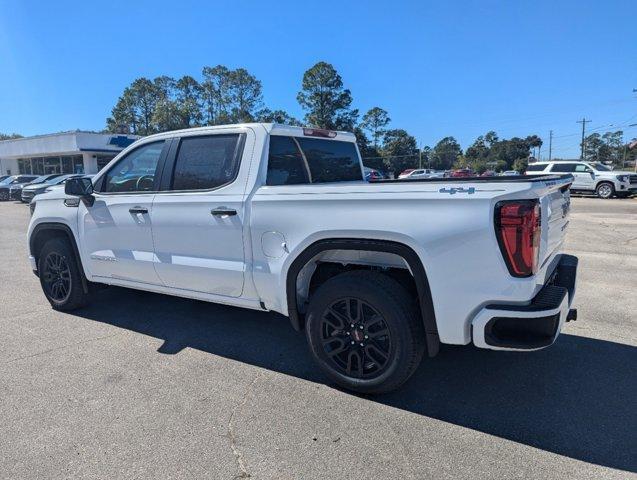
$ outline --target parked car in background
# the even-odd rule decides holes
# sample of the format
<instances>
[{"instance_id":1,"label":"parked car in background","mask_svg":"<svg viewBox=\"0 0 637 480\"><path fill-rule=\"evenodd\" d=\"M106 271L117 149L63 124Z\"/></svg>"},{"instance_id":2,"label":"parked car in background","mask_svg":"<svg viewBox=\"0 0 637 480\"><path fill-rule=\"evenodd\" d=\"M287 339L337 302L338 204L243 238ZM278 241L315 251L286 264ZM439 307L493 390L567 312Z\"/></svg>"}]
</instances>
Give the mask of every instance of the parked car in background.
<instances>
[{"instance_id":1,"label":"parked car in background","mask_svg":"<svg viewBox=\"0 0 637 480\"><path fill-rule=\"evenodd\" d=\"M476 176L475 172L473 170L469 169L456 169L458 170L453 170L450 175L451 178L455 178L470 177Z\"/></svg>"},{"instance_id":2,"label":"parked car in background","mask_svg":"<svg viewBox=\"0 0 637 480\"><path fill-rule=\"evenodd\" d=\"M606 199L616 196L621 197L626 197L637 193L637 176L636 172L614 170L610 167L598 162L574 161L554 161L550 162L539 162L528 164L525 175L544 175L548 173L570 173L575 178L570 190L581 192L596 193L599 198Z\"/></svg>"},{"instance_id":3,"label":"parked car in background","mask_svg":"<svg viewBox=\"0 0 637 480\"><path fill-rule=\"evenodd\" d=\"M17 200L21 200L21 193L23 188L27 185L31 185L42 184L50 180L61 176L61 174L49 174L47 175L37 176L32 180L28 182L15 183L10 186L10 199Z\"/></svg>"},{"instance_id":4,"label":"parked car in background","mask_svg":"<svg viewBox=\"0 0 637 480\"><path fill-rule=\"evenodd\" d=\"M402 179L402 178L406 178L412 172L416 170L414 169L407 169L405 170L399 174L397 178Z\"/></svg>"},{"instance_id":5,"label":"parked car in background","mask_svg":"<svg viewBox=\"0 0 637 480\"><path fill-rule=\"evenodd\" d=\"M4 201L10 199L11 192L11 188L14 186L26 184L34 180L39 177L36 175L15 175L6 178L0 182L0 200Z\"/></svg>"},{"instance_id":6,"label":"parked car in background","mask_svg":"<svg viewBox=\"0 0 637 480\"><path fill-rule=\"evenodd\" d=\"M399 179L406 179L427 178L432 178L432 176L437 175L436 171L432 169L412 169L410 170L406 170L398 176Z\"/></svg>"},{"instance_id":7,"label":"parked car in background","mask_svg":"<svg viewBox=\"0 0 637 480\"><path fill-rule=\"evenodd\" d=\"M397 388L413 374L424 355L435 357L441 344L471 344L485 349L529 351L551 346L566 321L570 318L578 259L560 253L568 223L570 175L548 175L543 177L389 180L379 183L365 181L354 134L273 124L240 124L166 132L145 137L125 149L92 180L77 177L35 198L27 237L31 268L39 277L43 291L54 310L70 311L89 303L96 282L285 314L295 330L304 330L316 365L337 384L362 393L383 393ZM415 221L413 211L432 222Z\"/></svg>"},{"instance_id":8,"label":"parked car in background","mask_svg":"<svg viewBox=\"0 0 637 480\"><path fill-rule=\"evenodd\" d=\"M383 179L384 177L378 170L366 167L364 167L364 176L366 181L379 180Z\"/></svg>"},{"instance_id":9,"label":"parked car in background","mask_svg":"<svg viewBox=\"0 0 637 480\"><path fill-rule=\"evenodd\" d=\"M492 177L497 175L497 173L495 171L491 170L486 170L479 176L484 177Z\"/></svg>"},{"instance_id":10,"label":"parked car in background","mask_svg":"<svg viewBox=\"0 0 637 480\"><path fill-rule=\"evenodd\" d=\"M69 178L79 177L83 175L79 174L67 174L65 175L57 175L43 182L33 182L23 187L21 191L21 202L29 203L37 195L44 193L49 187L62 184Z\"/></svg>"},{"instance_id":11,"label":"parked car in background","mask_svg":"<svg viewBox=\"0 0 637 480\"><path fill-rule=\"evenodd\" d=\"M514 170L506 170L508 171L504 171L499 175L506 176L517 176L521 174L518 171Z\"/></svg>"}]
</instances>

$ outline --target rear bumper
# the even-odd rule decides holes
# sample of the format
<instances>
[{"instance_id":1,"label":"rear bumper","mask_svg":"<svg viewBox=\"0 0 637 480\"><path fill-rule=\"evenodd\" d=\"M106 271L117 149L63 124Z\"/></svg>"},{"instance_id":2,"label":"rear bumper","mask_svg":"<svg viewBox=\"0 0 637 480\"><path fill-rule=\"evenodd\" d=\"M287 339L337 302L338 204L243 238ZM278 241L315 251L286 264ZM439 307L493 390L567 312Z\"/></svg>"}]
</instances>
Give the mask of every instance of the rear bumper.
<instances>
[{"instance_id":1,"label":"rear bumper","mask_svg":"<svg viewBox=\"0 0 637 480\"><path fill-rule=\"evenodd\" d=\"M575 316L568 314L574 297L578 261L577 257L562 254L554 271L549 280L532 300L527 305L511 305L497 304L487 305L477 314L472 323L473 341L475 346L486 349L523 351L536 350L550 346L558 336L564 323Z\"/></svg>"}]
</instances>

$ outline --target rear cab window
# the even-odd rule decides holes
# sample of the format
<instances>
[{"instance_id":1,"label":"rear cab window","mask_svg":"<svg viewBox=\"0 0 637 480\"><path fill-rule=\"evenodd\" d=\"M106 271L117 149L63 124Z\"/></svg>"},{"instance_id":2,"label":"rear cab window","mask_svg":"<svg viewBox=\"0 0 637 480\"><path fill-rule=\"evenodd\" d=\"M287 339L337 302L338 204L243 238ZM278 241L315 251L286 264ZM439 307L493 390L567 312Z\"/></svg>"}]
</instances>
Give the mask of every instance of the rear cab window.
<instances>
[{"instance_id":1,"label":"rear cab window","mask_svg":"<svg viewBox=\"0 0 637 480\"><path fill-rule=\"evenodd\" d=\"M363 181L363 175L357 150L354 142L348 142L315 138L288 136L270 135L270 143L266 184L270 186L281 185L306 184L340 182Z\"/></svg>"}]
</instances>

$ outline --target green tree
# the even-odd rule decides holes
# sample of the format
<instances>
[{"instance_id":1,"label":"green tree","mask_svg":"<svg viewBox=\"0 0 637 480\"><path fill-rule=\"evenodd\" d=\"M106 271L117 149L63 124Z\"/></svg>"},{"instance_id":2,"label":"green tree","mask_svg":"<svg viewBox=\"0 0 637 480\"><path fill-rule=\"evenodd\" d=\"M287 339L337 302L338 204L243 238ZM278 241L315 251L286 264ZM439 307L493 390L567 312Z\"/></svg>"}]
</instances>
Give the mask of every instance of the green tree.
<instances>
[{"instance_id":1,"label":"green tree","mask_svg":"<svg viewBox=\"0 0 637 480\"><path fill-rule=\"evenodd\" d=\"M430 168L431 165L432 151L431 147L426 145L421 150L420 155L420 159L418 159L422 162L422 166L425 167Z\"/></svg>"},{"instance_id":2,"label":"green tree","mask_svg":"<svg viewBox=\"0 0 637 480\"><path fill-rule=\"evenodd\" d=\"M197 127L203 125L203 91L202 87L197 80L190 76L185 75L176 82L176 100L179 106L182 128Z\"/></svg>"},{"instance_id":3,"label":"green tree","mask_svg":"<svg viewBox=\"0 0 637 480\"><path fill-rule=\"evenodd\" d=\"M490 151L490 147L487 143L484 136L478 136L474 143L466 149L465 155L468 162L473 162L484 161L488 158Z\"/></svg>"},{"instance_id":4,"label":"green tree","mask_svg":"<svg viewBox=\"0 0 637 480\"><path fill-rule=\"evenodd\" d=\"M202 100L204 112L204 120L207 125L217 125L229 122L229 112L231 75L231 71L226 67L222 65L218 65L214 67L204 67L202 71L203 81L201 84L202 90Z\"/></svg>"},{"instance_id":5,"label":"green tree","mask_svg":"<svg viewBox=\"0 0 637 480\"><path fill-rule=\"evenodd\" d=\"M483 136L479 136L470 147L467 148L462 164L462 166L471 168L480 173L487 169L500 170L512 169L515 161L527 162L532 148L539 148L542 144L542 139L536 135L531 135L524 138L514 137L510 139L500 139L493 130Z\"/></svg>"},{"instance_id":6,"label":"green tree","mask_svg":"<svg viewBox=\"0 0 637 480\"><path fill-rule=\"evenodd\" d=\"M519 158L514 161L512 166L513 170L515 170L521 174L525 171L528 165L528 158Z\"/></svg>"},{"instance_id":7,"label":"green tree","mask_svg":"<svg viewBox=\"0 0 637 480\"><path fill-rule=\"evenodd\" d=\"M255 76L251 74L245 69L241 68L229 72L228 104L231 123L237 123L252 122L256 118L257 112L262 106L262 84Z\"/></svg>"},{"instance_id":8,"label":"green tree","mask_svg":"<svg viewBox=\"0 0 637 480\"><path fill-rule=\"evenodd\" d=\"M166 76L161 76L154 79L153 82L155 89L156 100L152 117L153 129L156 132L161 132L179 129L184 127L180 103L176 100L175 95L176 82L173 78Z\"/></svg>"},{"instance_id":9,"label":"green tree","mask_svg":"<svg viewBox=\"0 0 637 480\"><path fill-rule=\"evenodd\" d=\"M617 166L623 166L624 158L626 151L623 139L623 131L617 131L613 132L607 132L602 135L598 133L594 133L586 137L584 143L585 144L584 155L585 159L592 161L597 161L605 163L611 163Z\"/></svg>"},{"instance_id":10,"label":"green tree","mask_svg":"<svg viewBox=\"0 0 637 480\"><path fill-rule=\"evenodd\" d=\"M134 134L143 135L148 135L155 132L155 127L153 123L153 117L160 95L158 84L144 77L142 77L133 81L131 85L125 88L123 93L119 98L112 110L111 115L107 120L107 128L112 132L125 130Z\"/></svg>"},{"instance_id":11,"label":"green tree","mask_svg":"<svg viewBox=\"0 0 637 480\"><path fill-rule=\"evenodd\" d=\"M340 76L331 64L324 62L319 62L304 73L302 83L302 88L297 97L298 102L306 112L305 123L316 127L330 129L353 130L359 111L351 109L352 98L351 92L343 87L343 83Z\"/></svg>"},{"instance_id":12,"label":"green tree","mask_svg":"<svg viewBox=\"0 0 637 480\"><path fill-rule=\"evenodd\" d=\"M385 132L382 151L384 162L388 170L393 172L397 175L406 169L418 167L419 154L416 139L403 129L392 129Z\"/></svg>"},{"instance_id":13,"label":"green tree","mask_svg":"<svg viewBox=\"0 0 637 480\"><path fill-rule=\"evenodd\" d=\"M385 128L391 120L387 112L383 109L379 107L373 107L362 117L361 128L366 131L369 132L373 140L374 148L379 149L379 141L383 136L385 132Z\"/></svg>"},{"instance_id":14,"label":"green tree","mask_svg":"<svg viewBox=\"0 0 637 480\"><path fill-rule=\"evenodd\" d=\"M525 138L516 137L506 140L506 139L497 141L491 146L488 158L488 162L506 170L513 169L514 162L517 160L528 160L531 154L531 149L542 145L542 140L536 135L532 135Z\"/></svg>"},{"instance_id":15,"label":"green tree","mask_svg":"<svg viewBox=\"0 0 637 480\"><path fill-rule=\"evenodd\" d=\"M499 137L495 131L488 131L484 136L484 140L487 146L489 147L499 141Z\"/></svg>"},{"instance_id":16,"label":"green tree","mask_svg":"<svg viewBox=\"0 0 637 480\"><path fill-rule=\"evenodd\" d=\"M205 122L209 125L216 125L228 123L240 123L254 121L262 107L262 84L256 77L243 68L232 70L222 65L218 65L214 67L204 67L202 71L203 80L201 84L201 96Z\"/></svg>"},{"instance_id":17,"label":"green tree","mask_svg":"<svg viewBox=\"0 0 637 480\"><path fill-rule=\"evenodd\" d=\"M356 137L356 142L362 159L365 166L379 170L384 170L385 168L380 151L371 144L364 130L359 126L355 127L353 132Z\"/></svg>"},{"instance_id":18,"label":"green tree","mask_svg":"<svg viewBox=\"0 0 637 480\"><path fill-rule=\"evenodd\" d=\"M155 133L153 118L156 107L160 97L160 89L159 82L155 82L143 77L135 80L130 87L133 98L138 122L140 135L147 135Z\"/></svg>"},{"instance_id":19,"label":"green tree","mask_svg":"<svg viewBox=\"0 0 637 480\"><path fill-rule=\"evenodd\" d=\"M446 170L451 168L455 163L460 155L462 155L462 150L455 138L450 136L451 137L446 137L440 140L434 147L431 154L431 162L432 168Z\"/></svg>"},{"instance_id":20,"label":"green tree","mask_svg":"<svg viewBox=\"0 0 637 480\"><path fill-rule=\"evenodd\" d=\"M300 121L283 110L272 110L268 108L262 108L256 115L256 121L261 122L270 123L274 123L286 125L298 126L302 126L302 123Z\"/></svg>"},{"instance_id":21,"label":"green tree","mask_svg":"<svg viewBox=\"0 0 637 480\"><path fill-rule=\"evenodd\" d=\"M23 136L19 134L15 133L9 134L0 133L0 141L3 140L8 140L12 139L23 138Z\"/></svg>"}]
</instances>

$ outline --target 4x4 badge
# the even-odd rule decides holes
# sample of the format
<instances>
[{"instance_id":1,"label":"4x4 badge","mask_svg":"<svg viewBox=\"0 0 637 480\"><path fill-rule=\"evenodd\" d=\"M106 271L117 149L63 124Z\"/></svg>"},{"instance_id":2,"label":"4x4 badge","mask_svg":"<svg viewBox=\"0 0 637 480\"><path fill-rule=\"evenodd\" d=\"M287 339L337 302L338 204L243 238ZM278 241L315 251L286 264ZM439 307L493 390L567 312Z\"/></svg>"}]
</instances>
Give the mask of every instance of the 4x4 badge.
<instances>
[{"instance_id":1,"label":"4x4 badge","mask_svg":"<svg viewBox=\"0 0 637 480\"><path fill-rule=\"evenodd\" d=\"M456 188L458 187L451 187L449 188L442 188L438 191L441 193L448 193L452 195L457 193L461 193L474 194L475 192L475 188L473 187L467 187L469 188L462 187Z\"/></svg>"}]
</instances>

